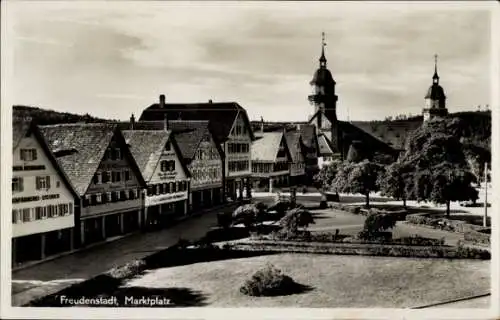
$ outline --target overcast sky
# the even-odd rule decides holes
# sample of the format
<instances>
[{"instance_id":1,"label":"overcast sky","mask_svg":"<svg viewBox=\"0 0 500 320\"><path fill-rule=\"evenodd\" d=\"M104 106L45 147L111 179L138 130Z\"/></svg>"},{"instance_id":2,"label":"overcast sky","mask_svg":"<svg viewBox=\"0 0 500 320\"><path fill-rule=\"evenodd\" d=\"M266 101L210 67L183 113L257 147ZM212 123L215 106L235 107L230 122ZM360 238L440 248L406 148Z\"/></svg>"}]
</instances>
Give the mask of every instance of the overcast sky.
<instances>
[{"instance_id":1,"label":"overcast sky","mask_svg":"<svg viewBox=\"0 0 500 320\"><path fill-rule=\"evenodd\" d=\"M127 119L132 112L139 116L142 109L157 101L159 94L164 93L168 102L235 101L245 107L251 119L280 120L307 120L313 109L306 99L311 90L309 82L318 66L322 31L326 32L328 66L337 82L339 119L364 120L379 119L398 114L420 114L434 69L434 53L439 55L438 67L442 85L448 97L447 105L450 111L471 110L490 103L490 14L487 8L459 2L451 6L407 4L360 3L316 2L185 3L165 2L37 2L10 4L8 14L14 48L13 100L15 104L30 105L77 113L88 113L100 117Z\"/></svg>"}]
</instances>

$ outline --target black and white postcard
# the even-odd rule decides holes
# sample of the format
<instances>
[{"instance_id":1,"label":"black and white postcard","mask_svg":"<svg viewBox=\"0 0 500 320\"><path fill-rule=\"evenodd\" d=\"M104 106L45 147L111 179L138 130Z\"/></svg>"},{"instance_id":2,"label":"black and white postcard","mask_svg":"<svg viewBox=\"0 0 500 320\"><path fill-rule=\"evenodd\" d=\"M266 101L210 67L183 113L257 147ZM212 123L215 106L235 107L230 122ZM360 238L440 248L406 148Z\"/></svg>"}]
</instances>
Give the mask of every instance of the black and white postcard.
<instances>
[{"instance_id":1,"label":"black and white postcard","mask_svg":"<svg viewBox=\"0 0 500 320\"><path fill-rule=\"evenodd\" d=\"M172 319L228 318L303 319L380 319L384 318L499 319L498 228L499 100L499 4L494 1L421 2L127 1L3 1L2 5L1 196L1 318Z\"/></svg>"}]
</instances>

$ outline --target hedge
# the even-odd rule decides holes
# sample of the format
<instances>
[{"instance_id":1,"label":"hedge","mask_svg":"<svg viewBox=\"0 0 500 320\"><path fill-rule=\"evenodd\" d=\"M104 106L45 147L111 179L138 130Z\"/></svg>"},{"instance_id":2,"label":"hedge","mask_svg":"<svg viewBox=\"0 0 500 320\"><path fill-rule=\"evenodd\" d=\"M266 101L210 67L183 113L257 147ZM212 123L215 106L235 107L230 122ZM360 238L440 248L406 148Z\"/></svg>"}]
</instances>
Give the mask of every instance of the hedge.
<instances>
[{"instance_id":1,"label":"hedge","mask_svg":"<svg viewBox=\"0 0 500 320\"><path fill-rule=\"evenodd\" d=\"M465 222L457 220L453 220L441 217L437 218L433 218L428 216L428 214L410 214L406 216L406 222L413 224L427 226L435 229L439 229L453 232L462 233L481 230L483 227L477 225L465 223Z\"/></svg>"},{"instance_id":2,"label":"hedge","mask_svg":"<svg viewBox=\"0 0 500 320\"><path fill-rule=\"evenodd\" d=\"M232 243L232 248L238 250L260 251L273 252L307 253L324 254L353 255L381 256L400 257L429 258L466 259L476 259L489 260L491 256L489 251L481 249L458 246L459 247L433 246L410 246L394 244L387 245L377 244L359 244L347 243L343 244L337 243L310 243L286 241L253 241L251 242Z\"/></svg>"},{"instance_id":3,"label":"hedge","mask_svg":"<svg viewBox=\"0 0 500 320\"><path fill-rule=\"evenodd\" d=\"M405 220L405 219L408 214L407 210L401 209L403 210L397 210L393 211L376 208L371 208L367 209L362 206L356 205L356 206L338 203L331 203L330 207L335 209L344 211L355 214L359 214L365 216L372 214L388 214L394 217L397 221L401 221Z\"/></svg>"}]
</instances>

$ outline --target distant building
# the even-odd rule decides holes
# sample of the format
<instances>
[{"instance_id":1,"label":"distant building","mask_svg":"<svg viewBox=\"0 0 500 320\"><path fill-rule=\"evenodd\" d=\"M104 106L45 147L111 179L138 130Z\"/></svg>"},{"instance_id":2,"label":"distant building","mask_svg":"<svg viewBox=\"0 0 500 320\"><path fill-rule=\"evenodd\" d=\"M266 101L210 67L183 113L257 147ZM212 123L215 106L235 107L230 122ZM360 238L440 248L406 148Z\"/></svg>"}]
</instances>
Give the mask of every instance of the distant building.
<instances>
[{"instance_id":1,"label":"distant building","mask_svg":"<svg viewBox=\"0 0 500 320\"><path fill-rule=\"evenodd\" d=\"M170 130L166 130L124 130L123 134L135 160L140 168L143 178L147 184L147 190L144 202L144 223L146 227L166 225L174 219L188 214L188 203L190 174L184 163L181 152Z\"/></svg>"},{"instance_id":2,"label":"distant building","mask_svg":"<svg viewBox=\"0 0 500 320\"><path fill-rule=\"evenodd\" d=\"M264 132L256 133L256 141L254 141L251 148L252 156L252 175L255 188L267 190L271 193L274 187L286 187L290 186L290 166L292 162L292 158L286 140L284 131L279 132Z\"/></svg>"},{"instance_id":3,"label":"distant building","mask_svg":"<svg viewBox=\"0 0 500 320\"><path fill-rule=\"evenodd\" d=\"M174 120L168 122L168 125L178 143L182 157L191 175L190 195L189 202L190 210L195 211L205 208L209 208L223 203L223 189L225 177L224 174L224 154L220 146L216 143L208 121L190 121Z\"/></svg>"},{"instance_id":4,"label":"distant building","mask_svg":"<svg viewBox=\"0 0 500 320\"><path fill-rule=\"evenodd\" d=\"M246 186L247 195L251 194L250 186L251 174L250 164L251 158L250 149L250 145L255 138L245 109L235 102L229 102L215 103L211 101L207 103L195 103L185 104L165 103L165 96L161 94L159 103L153 104L145 109L140 116L139 121L163 121L166 116L168 120L203 120L208 121L211 132L213 132L215 142L221 147L225 155L225 188L224 192L225 196L234 199L243 197L243 190Z\"/></svg>"},{"instance_id":5,"label":"distant building","mask_svg":"<svg viewBox=\"0 0 500 320\"><path fill-rule=\"evenodd\" d=\"M146 184L121 132L116 124L97 123L95 124L62 124L41 126L40 129L51 150L80 197L81 201L75 213L77 241L82 246L103 240L139 229L142 224L142 207L144 196L142 191L146 188Z\"/></svg>"},{"instance_id":6,"label":"distant building","mask_svg":"<svg viewBox=\"0 0 500 320\"><path fill-rule=\"evenodd\" d=\"M61 168L38 128L30 119L13 118L13 157L12 196L12 261L13 265L33 260L40 260L57 253L73 249L73 228L75 224L75 198L78 206L78 196L63 170Z\"/></svg>"},{"instance_id":7,"label":"distant building","mask_svg":"<svg viewBox=\"0 0 500 320\"><path fill-rule=\"evenodd\" d=\"M399 152L383 141L371 135L349 122L339 121L336 113L337 109L338 97L335 90L336 82L327 67L327 60L325 56L325 50L324 33L323 38L321 55L319 59L319 67L314 74L313 78L310 83L312 87L312 94L307 98L313 106L314 104L314 113L308 122L315 125L317 132L317 137L319 148L318 156L319 154L318 164L321 166L335 159L345 160L350 148L353 148L354 141L357 149L362 149L364 156L368 159L372 159L378 153L385 154L395 158Z\"/></svg>"},{"instance_id":8,"label":"distant building","mask_svg":"<svg viewBox=\"0 0 500 320\"><path fill-rule=\"evenodd\" d=\"M292 162L290 166L290 185L292 186L303 185L306 171L305 170L305 164L306 150L301 137L300 132L294 131L289 131L285 133L286 142L290 152L292 158Z\"/></svg>"},{"instance_id":9,"label":"distant building","mask_svg":"<svg viewBox=\"0 0 500 320\"><path fill-rule=\"evenodd\" d=\"M432 76L433 82L429 88L425 97L425 107L423 110L423 120L426 121L436 117L444 117L448 115L448 111L446 108L446 96L443 89L439 83L439 78L437 70L437 55L435 55L435 68L433 78Z\"/></svg>"}]
</instances>

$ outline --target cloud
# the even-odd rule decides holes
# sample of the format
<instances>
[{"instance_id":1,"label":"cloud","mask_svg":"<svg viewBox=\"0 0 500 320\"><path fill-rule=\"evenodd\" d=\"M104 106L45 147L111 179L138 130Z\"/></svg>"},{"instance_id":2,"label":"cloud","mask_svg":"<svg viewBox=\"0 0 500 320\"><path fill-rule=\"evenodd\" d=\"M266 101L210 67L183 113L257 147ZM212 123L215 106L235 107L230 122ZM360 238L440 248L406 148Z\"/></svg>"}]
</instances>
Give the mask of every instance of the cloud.
<instances>
[{"instance_id":1,"label":"cloud","mask_svg":"<svg viewBox=\"0 0 500 320\"><path fill-rule=\"evenodd\" d=\"M45 45L49 45L65 47L72 47L73 45L72 43L62 42L57 41L49 39L29 37L21 36L17 36L16 35L15 40L29 43Z\"/></svg>"},{"instance_id":2,"label":"cloud","mask_svg":"<svg viewBox=\"0 0 500 320\"><path fill-rule=\"evenodd\" d=\"M286 116L291 120L305 119L313 110L306 99L310 91L309 83L318 64L321 31L326 31L328 66L337 82L339 118L346 117L348 109L351 119L383 118L392 113L420 112L424 102L422 97L430 84L433 68L433 54L439 53L439 71L448 99L449 111L489 103L490 24L488 11L468 4L443 7L439 5L423 6L412 4L395 6L369 3L360 6L326 2L302 3L288 2L200 3L178 2L98 2L86 3L53 2L30 6L23 5L14 11L16 43L15 58L16 75L14 79L16 103L38 104L65 111L84 110L102 117L106 114L127 118L131 111L136 113L157 99L158 94L167 93L167 100L180 102L229 100L238 102L246 108L252 117L279 120ZM33 51L33 44L41 45Z\"/></svg>"}]
</instances>

